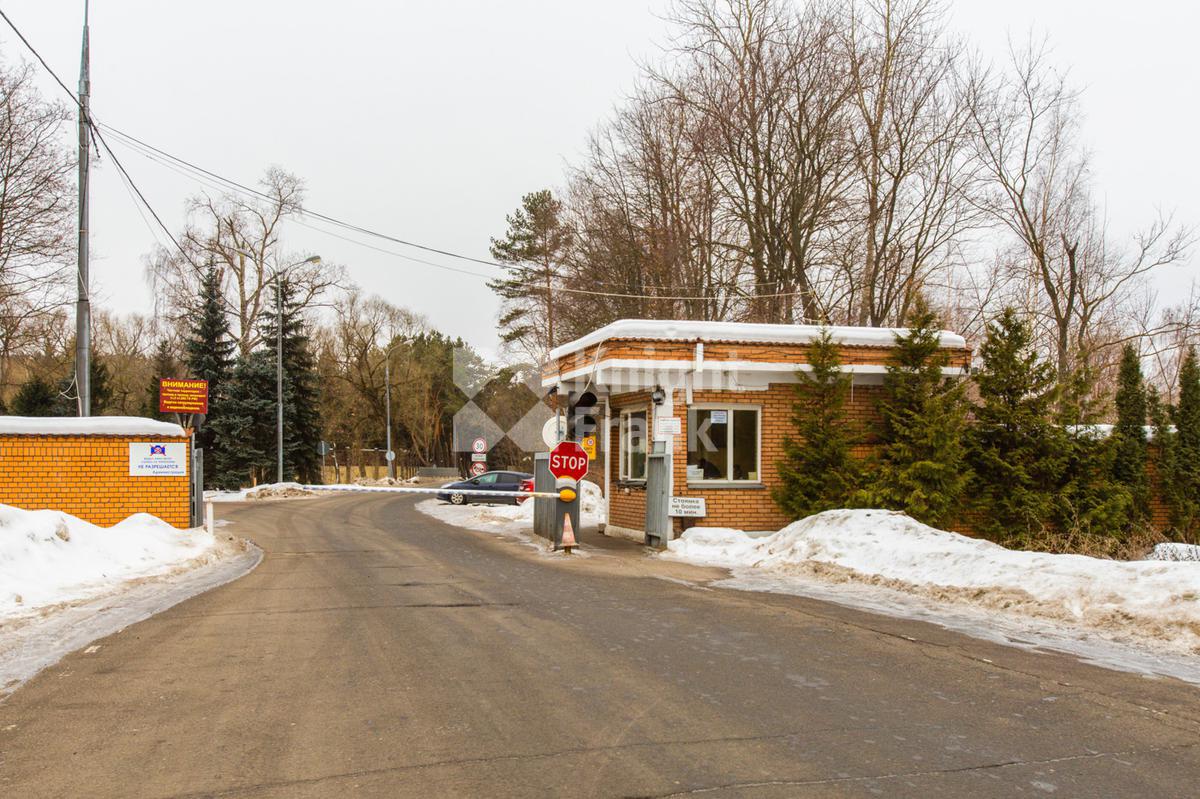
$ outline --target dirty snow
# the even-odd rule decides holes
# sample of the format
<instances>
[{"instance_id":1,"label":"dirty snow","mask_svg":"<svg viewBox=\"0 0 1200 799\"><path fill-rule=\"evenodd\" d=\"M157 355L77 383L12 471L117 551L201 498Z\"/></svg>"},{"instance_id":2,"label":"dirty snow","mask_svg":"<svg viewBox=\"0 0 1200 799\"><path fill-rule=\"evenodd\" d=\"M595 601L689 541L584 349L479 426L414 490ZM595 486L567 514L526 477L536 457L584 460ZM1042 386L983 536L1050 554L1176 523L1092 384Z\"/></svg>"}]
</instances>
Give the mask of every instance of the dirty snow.
<instances>
[{"instance_id":1,"label":"dirty snow","mask_svg":"<svg viewBox=\"0 0 1200 799\"><path fill-rule=\"evenodd\" d=\"M214 536L203 529L179 530L148 514L136 514L110 528L99 527L68 514L50 510L31 511L0 504L0 622L34 615L54 605L88 599L112 591L128 581L155 576L194 566L213 558Z\"/></svg>"},{"instance_id":2,"label":"dirty snow","mask_svg":"<svg viewBox=\"0 0 1200 799\"><path fill-rule=\"evenodd\" d=\"M1051 646L1084 655L1089 660L1141 671L1176 674L1200 649L1200 563L1156 560L1125 562L1085 557L1008 550L993 543L931 528L902 514L883 510L834 510L803 519L771 535L754 538L739 530L692 527L663 556L697 564L727 567L734 571L732 586L819 596L895 614L923 617L966 632L1037 646ZM1200 671L1193 663L1184 678L1200 679ZM1129 648L1114 652L1107 643Z\"/></svg>"},{"instance_id":3,"label":"dirty snow","mask_svg":"<svg viewBox=\"0 0 1200 799\"><path fill-rule=\"evenodd\" d=\"M0 416L0 434L19 435L111 435L184 437L186 433L180 425L139 417L109 416L77 417L34 417Z\"/></svg>"},{"instance_id":4,"label":"dirty snow","mask_svg":"<svg viewBox=\"0 0 1200 799\"><path fill-rule=\"evenodd\" d=\"M710 321L625 319L613 322L578 339L551 350L548 357L552 360L614 338L662 340L754 342L763 343L809 343L820 337L823 327L814 325L766 324ZM834 342L846 346L869 346L890 347L895 345L896 336L906 334L908 330L901 328L882 328L830 326L829 330ZM939 346L947 348L965 348L965 338L950 331L940 331Z\"/></svg>"},{"instance_id":5,"label":"dirty snow","mask_svg":"<svg viewBox=\"0 0 1200 799\"><path fill-rule=\"evenodd\" d=\"M296 482L285 482L264 484L235 491L216 491L212 490L204 492L204 500L210 502L234 502L264 500L315 496L315 492Z\"/></svg>"}]
</instances>

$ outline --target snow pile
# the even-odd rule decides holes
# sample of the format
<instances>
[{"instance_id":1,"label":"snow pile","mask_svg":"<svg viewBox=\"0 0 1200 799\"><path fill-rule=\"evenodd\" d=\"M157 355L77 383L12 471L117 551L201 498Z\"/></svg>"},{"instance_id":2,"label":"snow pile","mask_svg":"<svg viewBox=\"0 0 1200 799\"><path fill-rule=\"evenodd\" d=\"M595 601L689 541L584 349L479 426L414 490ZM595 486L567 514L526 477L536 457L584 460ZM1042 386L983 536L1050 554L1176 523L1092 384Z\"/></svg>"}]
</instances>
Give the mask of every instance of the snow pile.
<instances>
[{"instance_id":1,"label":"snow pile","mask_svg":"<svg viewBox=\"0 0 1200 799\"><path fill-rule=\"evenodd\" d=\"M284 483L265 484L246 490L244 494L246 500L262 500L314 496L314 492L295 482L282 482Z\"/></svg>"},{"instance_id":2,"label":"snow pile","mask_svg":"<svg viewBox=\"0 0 1200 799\"><path fill-rule=\"evenodd\" d=\"M417 503L417 509L451 525L517 537L526 537L532 534L535 502L528 499L519 505L475 505L453 506L433 499ZM602 491L597 484L585 480L580 482L580 524L584 527L594 527L604 521L604 505Z\"/></svg>"},{"instance_id":3,"label":"snow pile","mask_svg":"<svg viewBox=\"0 0 1200 799\"><path fill-rule=\"evenodd\" d=\"M263 484L234 491L205 491L204 500L211 502L234 502L278 499L316 496L315 492L295 482ZM346 490L355 486L345 486Z\"/></svg>"},{"instance_id":4,"label":"snow pile","mask_svg":"<svg viewBox=\"0 0 1200 799\"><path fill-rule=\"evenodd\" d=\"M214 537L201 528L181 531L148 514L135 514L111 528L101 528L73 516L52 510L27 511L0 503L0 621L28 616L48 606L94 597L107 592L122 583L139 578L162 575L204 562L214 552Z\"/></svg>"},{"instance_id":5,"label":"snow pile","mask_svg":"<svg viewBox=\"0 0 1200 799\"><path fill-rule=\"evenodd\" d=\"M186 432L179 425L140 417L106 416L82 417L34 417L0 416L0 434L19 435L111 435L184 437Z\"/></svg>"},{"instance_id":6,"label":"snow pile","mask_svg":"<svg viewBox=\"0 0 1200 799\"><path fill-rule=\"evenodd\" d=\"M1178 543L1160 543L1155 546L1151 553L1147 556L1146 560L1175 561L1200 561L1200 546Z\"/></svg>"},{"instance_id":7,"label":"snow pile","mask_svg":"<svg viewBox=\"0 0 1200 799\"><path fill-rule=\"evenodd\" d=\"M1120 562L1089 557L1008 550L993 543L931 528L899 513L881 510L834 510L808 517L766 537L754 538L741 531L717 528L693 528L669 544L668 557L699 564L840 582L857 582L914 593L942 602L964 602L994 610L1053 619L1121 635L1134 635L1200 653L1200 564L1157 561Z\"/></svg>"}]
</instances>

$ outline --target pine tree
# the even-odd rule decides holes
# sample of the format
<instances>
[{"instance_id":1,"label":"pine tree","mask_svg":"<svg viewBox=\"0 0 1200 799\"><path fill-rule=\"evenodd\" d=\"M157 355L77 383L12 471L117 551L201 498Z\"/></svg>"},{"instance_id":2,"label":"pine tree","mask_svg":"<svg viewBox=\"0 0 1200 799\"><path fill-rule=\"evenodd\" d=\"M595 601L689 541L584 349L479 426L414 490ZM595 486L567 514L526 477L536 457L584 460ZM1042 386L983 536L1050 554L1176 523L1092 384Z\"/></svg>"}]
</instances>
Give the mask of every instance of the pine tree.
<instances>
[{"instance_id":1,"label":"pine tree","mask_svg":"<svg viewBox=\"0 0 1200 799\"><path fill-rule=\"evenodd\" d=\"M159 412L160 384L161 379L170 379L179 377L179 368L168 339L162 338L156 347L151 366L151 378L147 386L143 401L143 414L147 417L165 421L170 420L173 414Z\"/></svg>"},{"instance_id":2,"label":"pine tree","mask_svg":"<svg viewBox=\"0 0 1200 799\"><path fill-rule=\"evenodd\" d=\"M781 483L772 493L776 504L793 518L800 518L826 510L845 506L860 481L860 469L851 454L851 448L858 439L858 432L851 427L844 411L850 393L851 376L841 371L840 352L828 329L823 329L820 336L811 346L809 352L810 372L798 372L799 382L795 387L797 398L793 406L793 421L798 439L786 436L783 442L784 459L777 464Z\"/></svg>"},{"instance_id":3,"label":"pine tree","mask_svg":"<svg viewBox=\"0 0 1200 799\"><path fill-rule=\"evenodd\" d=\"M562 203L547 189L524 195L520 207L506 218L508 228L503 239L491 239L492 257L505 264L508 270L507 277L488 282L488 286L502 298L504 305L499 325L503 342L524 341L531 350L545 352L556 344L554 297L557 268L571 240L570 230L562 220Z\"/></svg>"},{"instance_id":4,"label":"pine tree","mask_svg":"<svg viewBox=\"0 0 1200 799\"><path fill-rule=\"evenodd\" d=\"M900 510L923 522L935 525L947 519L960 500L968 478L962 440L966 420L964 390L961 382L942 375L949 358L939 347L940 332L935 315L922 303L918 303L905 334L897 335L884 383L884 395L880 404L882 443L878 469L871 487L861 497L873 504Z\"/></svg>"},{"instance_id":5,"label":"pine tree","mask_svg":"<svg viewBox=\"0 0 1200 799\"><path fill-rule=\"evenodd\" d=\"M281 303L283 327L282 354L284 377L284 461L285 479L296 479L306 483L321 482L319 448L321 437L320 393L316 366L300 307L294 300L294 288L285 280L272 288L272 299L274 310L264 321L262 332L263 340L272 344L277 341L277 320Z\"/></svg>"},{"instance_id":6,"label":"pine tree","mask_svg":"<svg viewBox=\"0 0 1200 799\"><path fill-rule=\"evenodd\" d=\"M1080 367L1058 386L1058 423L1065 434L1064 463L1055 502L1054 525L1063 532L1105 536L1119 536L1127 531L1132 517L1135 502L1132 492L1125 486L1111 479L1115 452L1111 438L1100 435L1097 425L1099 418L1099 405L1094 392L1094 372L1085 365Z\"/></svg>"},{"instance_id":7,"label":"pine tree","mask_svg":"<svg viewBox=\"0 0 1200 799\"><path fill-rule=\"evenodd\" d=\"M1111 435L1113 452L1112 475L1116 482L1128 488L1134 500L1134 510L1138 517L1145 518L1149 511L1149 490L1147 470L1147 441L1145 429L1147 413L1147 401L1141 368L1140 357L1131 343L1124 347L1119 372L1119 384L1115 398L1117 421Z\"/></svg>"},{"instance_id":8,"label":"pine tree","mask_svg":"<svg viewBox=\"0 0 1200 799\"><path fill-rule=\"evenodd\" d=\"M19 388L13 399L11 411L13 415L26 417L53 416L59 415L59 394L54 385L39 375L33 375L24 383Z\"/></svg>"},{"instance_id":9,"label":"pine tree","mask_svg":"<svg viewBox=\"0 0 1200 799\"><path fill-rule=\"evenodd\" d=\"M231 334L221 295L220 272L211 265L201 279L199 314L184 343L184 364L189 377L208 381L209 413L199 422L194 445L205 450L205 481L213 486L228 482L221 476L227 465L216 431L227 393L226 389L234 368L234 353L236 345Z\"/></svg>"},{"instance_id":10,"label":"pine tree","mask_svg":"<svg viewBox=\"0 0 1200 799\"><path fill-rule=\"evenodd\" d=\"M1054 366L1040 359L1034 346L1032 327L1009 307L988 327L987 336L979 352L983 365L975 377L980 402L974 408L975 423L967 433L967 458L972 470L970 494L973 508L978 511L980 532L1004 543L1041 527L1052 515L1056 484L1063 465L1065 441L1061 430L1052 424L1050 416L1056 377Z\"/></svg>"},{"instance_id":11,"label":"pine tree","mask_svg":"<svg viewBox=\"0 0 1200 799\"><path fill-rule=\"evenodd\" d=\"M274 481L275 472L276 430L276 365L274 351L260 349L239 360L225 385L221 412L213 421L211 427L221 459L220 469L211 475L213 484L221 488L236 489L248 480L256 482ZM210 473L206 466L206 479Z\"/></svg>"},{"instance_id":12,"label":"pine tree","mask_svg":"<svg viewBox=\"0 0 1200 799\"><path fill-rule=\"evenodd\" d=\"M94 416L102 415L112 406L113 392L110 370L105 360L93 350L89 359L90 387L91 400L90 413ZM59 383L54 409L51 415L67 417L78 415L78 392L73 376L66 376Z\"/></svg>"},{"instance_id":13,"label":"pine tree","mask_svg":"<svg viewBox=\"0 0 1200 799\"><path fill-rule=\"evenodd\" d=\"M1161 430L1156 430L1156 442L1160 450L1159 469L1163 495L1167 502L1176 533L1188 540L1193 540L1200 522L1200 368L1194 348L1189 348L1182 362L1179 375L1178 403L1168 414L1176 429L1169 431L1164 423Z\"/></svg>"}]
</instances>

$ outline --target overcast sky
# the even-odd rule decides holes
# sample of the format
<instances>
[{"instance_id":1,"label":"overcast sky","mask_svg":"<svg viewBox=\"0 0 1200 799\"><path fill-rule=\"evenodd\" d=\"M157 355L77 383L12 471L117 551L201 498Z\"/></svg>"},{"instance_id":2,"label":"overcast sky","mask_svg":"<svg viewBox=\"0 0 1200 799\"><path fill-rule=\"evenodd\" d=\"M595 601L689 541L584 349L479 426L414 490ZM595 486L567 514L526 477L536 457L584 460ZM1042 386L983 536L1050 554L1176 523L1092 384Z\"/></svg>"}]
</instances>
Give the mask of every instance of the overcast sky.
<instances>
[{"instance_id":1,"label":"overcast sky","mask_svg":"<svg viewBox=\"0 0 1200 799\"><path fill-rule=\"evenodd\" d=\"M486 259L489 237L503 233L504 217L527 191L561 184L565 165L578 157L587 134L624 96L636 76L638 59L654 59L668 29L660 0L453 2L217 0L186 4L159 0L93 0L91 14L93 109L97 119L241 183L253 183L269 165L278 165L306 179L309 208L409 240ZM1114 231L1127 232L1146 223L1159 206L1192 223L1200 222L1198 138L1200 79L1195 36L1200 27L1200 5L1172 0L1143 0L1137 3L1076 0L955 0L952 23L988 57L1002 60L1009 34L1023 38L1031 28L1051 37L1055 59L1085 88L1086 136L1095 153L1095 173ZM365 290L425 314L436 327L494 353L497 303L481 279L425 266L295 225L286 230L289 247L346 265L352 280ZM149 311L153 305L141 262L156 240L111 166L104 162L94 173L92 205L94 304L119 311ZM83 0L0 0L2 7L69 86L77 84ZM169 228L182 226L184 200L204 187L128 150L117 154ZM1166 293L1188 285L1199 258L1161 281ZM0 31L5 59L28 57L11 32ZM396 252L483 272L488 270L393 246Z\"/></svg>"}]
</instances>

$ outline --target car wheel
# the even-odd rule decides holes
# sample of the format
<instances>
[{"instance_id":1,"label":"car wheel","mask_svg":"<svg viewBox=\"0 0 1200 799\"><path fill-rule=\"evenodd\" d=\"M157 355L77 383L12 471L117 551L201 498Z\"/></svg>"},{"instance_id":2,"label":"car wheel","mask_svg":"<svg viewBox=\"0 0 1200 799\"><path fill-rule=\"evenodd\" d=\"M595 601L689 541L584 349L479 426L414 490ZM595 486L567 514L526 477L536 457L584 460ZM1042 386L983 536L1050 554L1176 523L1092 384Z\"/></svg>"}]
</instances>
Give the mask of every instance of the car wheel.
<instances>
[{"instance_id":1,"label":"car wheel","mask_svg":"<svg viewBox=\"0 0 1200 799\"><path fill-rule=\"evenodd\" d=\"M449 499L451 504L460 506L465 504L466 499L464 494L458 493L451 494Z\"/></svg>"}]
</instances>

